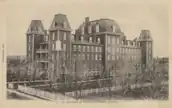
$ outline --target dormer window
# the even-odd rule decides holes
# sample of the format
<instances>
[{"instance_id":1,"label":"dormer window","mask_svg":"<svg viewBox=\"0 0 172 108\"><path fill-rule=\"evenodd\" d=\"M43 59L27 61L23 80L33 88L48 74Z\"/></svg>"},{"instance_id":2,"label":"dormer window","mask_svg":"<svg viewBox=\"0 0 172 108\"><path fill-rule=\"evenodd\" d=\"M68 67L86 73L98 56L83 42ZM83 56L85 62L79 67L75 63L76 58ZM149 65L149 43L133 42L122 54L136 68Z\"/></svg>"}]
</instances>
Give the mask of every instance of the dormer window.
<instances>
[{"instance_id":1,"label":"dormer window","mask_svg":"<svg viewBox=\"0 0 172 108\"><path fill-rule=\"evenodd\" d=\"M124 44L124 40L123 39L122 44Z\"/></svg>"},{"instance_id":2,"label":"dormer window","mask_svg":"<svg viewBox=\"0 0 172 108\"><path fill-rule=\"evenodd\" d=\"M89 42L92 43L92 37L89 37Z\"/></svg>"},{"instance_id":3,"label":"dormer window","mask_svg":"<svg viewBox=\"0 0 172 108\"><path fill-rule=\"evenodd\" d=\"M54 26L57 27L58 24L55 22Z\"/></svg>"},{"instance_id":4,"label":"dormer window","mask_svg":"<svg viewBox=\"0 0 172 108\"><path fill-rule=\"evenodd\" d=\"M63 22L63 28L66 28L66 22Z\"/></svg>"},{"instance_id":5,"label":"dormer window","mask_svg":"<svg viewBox=\"0 0 172 108\"><path fill-rule=\"evenodd\" d=\"M38 31L39 32L43 31L42 30L39 26Z\"/></svg>"},{"instance_id":6,"label":"dormer window","mask_svg":"<svg viewBox=\"0 0 172 108\"><path fill-rule=\"evenodd\" d=\"M97 41L99 45L100 43L100 38L97 38Z\"/></svg>"},{"instance_id":7,"label":"dormer window","mask_svg":"<svg viewBox=\"0 0 172 108\"><path fill-rule=\"evenodd\" d=\"M31 27L29 27L28 32L31 32Z\"/></svg>"},{"instance_id":8,"label":"dormer window","mask_svg":"<svg viewBox=\"0 0 172 108\"><path fill-rule=\"evenodd\" d=\"M133 46L137 45L135 44L137 43L133 42Z\"/></svg>"},{"instance_id":9,"label":"dormer window","mask_svg":"<svg viewBox=\"0 0 172 108\"><path fill-rule=\"evenodd\" d=\"M32 32L33 31L33 27L30 27L30 31Z\"/></svg>"},{"instance_id":10,"label":"dormer window","mask_svg":"<svg viewBox=\"0 0 172 108\"><path fill-rule=\"evenodd\" d=\"M92 25L88 26L88 33L92 33L92 26L90 26Z\"/></svg>"},{"instance_id":11,"label":"dormer window","mask_svg":"<svg viewBox=\"0 0 172 108\"><path fill-rule=\"evenodd\" d=\"M117 38L117 44L119 44L119 38Z\"/></svg>"},{"instance_id":12,"label":"dormer window","mask_svg":"<svg viewBox=\"0 0 172 108\"><path fill-rule=\"evenodd\" d=\"M66 32L64 32L64 35L63 40L66 40Z\"/></svg>"},{"instance_id":13,"label":"dormer window","mask_svg":"<svg viewBox=\"0 0 172 108\"><path fill-rule=\"evenodd\" d=\"M45 40L47 43L48 40L48 36L45 36Z\"/></svg>"},{"instance_id":14,"label":"dormer window","mask_svg":"<svg viewBox=\"0 0 172 108\"><path fill-rule=\"evenodd\" d=\"M38 27L35 27L35 31L39 31Z\"/></svg>"},{"instance_id":15,"label":"dormer window","mask_svg":"<svg viewBox=\"0 0 172 108\"><path fill-rule=\"evenodd\" d=\"M84 41L84 37L82 35L80 38L82 42Z\"/></svg>"},{"instance_id":16,"label":"dormer window","mask_svg":"<svg viewBox=\"0 0 172 108\"><path fill-rule=\"evenodd\" d=\"M55 34L56 33L52 32L52 40L55 40Z\"/></svg>"},{"instance_id":17,"label":"dormer window","mask_svg":"<svg viewBox=\"0 0 172 108\"><path fill-rule=\"evenodd\" d=\"M81 30L81 34L84 35L84 34L85 30L84 32L85 27L83 26Z\"/></svg>"},{"instance_id":18,"label":"dormer window","mask_svg":"<svg viewBox=\"0 0 172 108\"><path fill-rule=\"evenodd\" d=\"M31 36L28 36L29 40L28 38L29 42L31 42Z\"/></svg>"},{"instance_id":19,"label":"dormer window","mask_svg":"<svg viewBox=\"0 0 172 108\"><path fill-rule=\"evenodd\" d=\"M72 41L74 41L74 35L72 35L71 38Z\"/></svg>"},{"instance_id":20,"label":"dormer window","mask_svg":"<svg viewBox=\"0 0 172 108\"><path fill-rule=\"evenodd\" d=\"M133 42L130 43L132 47L133 43Z\"/></svg>"},{"instance_id":21,"label":"dormer window","mask_svg":"<svg viewBox=\"0 0 172 108\"><path fill-rule=\"evenodd\" d=\"M99 32L99 26L100 25L96 24L96 32Z\"/></svg>"},{"instance_id":22,"label":"dormer window","mask_svg":"<svg viewBox=\"0 0 172 108\"><path fill-rule=\"evenodd\" d=\"M116 32L116 28L113 24L112 28L113 32Z\"/></svg>"}]
</instances>

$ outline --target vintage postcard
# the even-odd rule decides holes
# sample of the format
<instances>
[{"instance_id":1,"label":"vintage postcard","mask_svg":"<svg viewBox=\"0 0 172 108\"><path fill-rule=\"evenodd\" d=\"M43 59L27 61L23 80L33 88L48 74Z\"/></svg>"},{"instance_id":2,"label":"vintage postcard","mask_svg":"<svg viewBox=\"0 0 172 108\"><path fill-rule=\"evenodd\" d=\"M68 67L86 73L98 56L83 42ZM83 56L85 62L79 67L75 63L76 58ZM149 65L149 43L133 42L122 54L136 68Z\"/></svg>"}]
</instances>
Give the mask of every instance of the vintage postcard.
<instances>
[{"instance_id":1,"label":"vintage postcard","mask_svg":"<svg viewBox=\"0 0 172 108\"><path fill-rule=\"evenodd\" d=\"M159 108L158 103L162 101L168 102L170 97L169 92L169 38L168 5L167 1L141 0L61 0L7 0L2 2L4 3L6 27L5 34L6 41L1 48L5 51L5 58L4 63L5 65L3 77L4 83L3 96L4 104L10 102L19 103L24 101L26 104L32 101L36 104L36 102L43 103L42 105L46 103L52 102L55 106L64 103L100 103L111 104L123 101L128 102L132 100L131 105L135 105L134 101L149 102L153 101L156 102L152 107Z\"/></svg>"}]
</instances>

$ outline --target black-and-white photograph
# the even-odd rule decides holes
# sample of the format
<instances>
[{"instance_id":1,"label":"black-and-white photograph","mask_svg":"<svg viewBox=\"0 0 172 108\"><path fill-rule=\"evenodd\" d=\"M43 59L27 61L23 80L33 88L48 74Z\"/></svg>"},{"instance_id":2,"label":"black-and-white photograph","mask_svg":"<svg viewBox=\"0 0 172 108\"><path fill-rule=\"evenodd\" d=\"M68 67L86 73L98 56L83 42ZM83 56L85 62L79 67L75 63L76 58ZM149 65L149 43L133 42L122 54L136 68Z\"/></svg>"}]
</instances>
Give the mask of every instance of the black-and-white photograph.
<instances>
[{"instance_id":1,"label":"black-and-white photograph","mask_svg":"<svg viewBox=\"0 0 172 108\"><path fill-rule=\"evenodd\" d=\"M68 0L27 0L29 1L17 0L13 1L9 0L6 6L6 26L7 54L6 61L7 67L6 72L7 100L44 100L56 102L115 102L119 100L169 100L169 77L168 32L168 7L162 3L150 3L139 0L141 2L132 2L104 0Z\"/></svg>"}]
</instances>

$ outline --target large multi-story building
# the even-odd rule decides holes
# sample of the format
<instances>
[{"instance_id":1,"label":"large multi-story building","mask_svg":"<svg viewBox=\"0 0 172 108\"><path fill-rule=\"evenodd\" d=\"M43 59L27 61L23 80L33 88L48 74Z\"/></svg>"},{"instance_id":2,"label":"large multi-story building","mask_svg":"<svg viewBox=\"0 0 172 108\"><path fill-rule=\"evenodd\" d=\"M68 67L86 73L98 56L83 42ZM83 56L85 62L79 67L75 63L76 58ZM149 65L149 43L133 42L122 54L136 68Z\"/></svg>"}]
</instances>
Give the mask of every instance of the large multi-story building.
<instances>
[{"instance_id":1,"label":"large multi-story building","mask_svg":"<svg viewBox=\"0 0 172 108\"><path fill-rule=\"evenodd\" d=\"M39 73L36 69L42 68L47 74L49 79L52 80L60 79L62 75L66 74L73 75L77 72L78 75L81 76L89 74L90 72L94 72L97 74L101 74L101 72L107 73L111 70L115 69L116 70L120 70L123 72L132 72L135 70L135 66L142 66L147 67L152 64L153 56L153 40L150 34L150 30L142 30L139 36L132 40L127 40L127 38L121 30L117 22L111 19L101 19L90 21L88 16L86 17L84 22L80 25L78 29L75 30L75 34L70 33L72 30L66 15L60 14L56 14L52 23L48 31L44 30L44 28L41 21L37 20L32 20L31 24L27 33L27 55L32 71L32 76L36 76L33 73ZM113 76L115 73L112 71L111 75ZM84 69L88 70L90 71L84 71Z\"/></svg>"}]
</instances>

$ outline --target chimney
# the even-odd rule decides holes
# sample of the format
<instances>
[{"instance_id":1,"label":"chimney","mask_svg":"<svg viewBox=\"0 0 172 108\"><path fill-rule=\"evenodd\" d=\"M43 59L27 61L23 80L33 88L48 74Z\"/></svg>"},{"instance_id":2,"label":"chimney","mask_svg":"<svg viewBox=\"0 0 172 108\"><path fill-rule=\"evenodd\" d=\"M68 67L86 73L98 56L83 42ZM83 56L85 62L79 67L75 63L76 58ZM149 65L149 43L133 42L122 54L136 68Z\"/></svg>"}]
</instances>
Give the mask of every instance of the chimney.
<instances>
[{"instance_id":1,"label":"chimney","mask_svg":"<svg viewBox=\"0 0 172 108\"><path fill-rule=\"evenodd\" d=\"M88 23L89 21L89 17L85 17L85 22Z\"/></svg>"}]
</instances>

